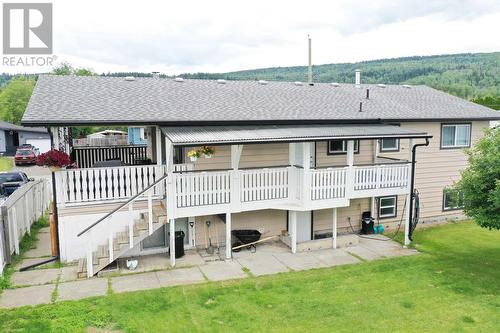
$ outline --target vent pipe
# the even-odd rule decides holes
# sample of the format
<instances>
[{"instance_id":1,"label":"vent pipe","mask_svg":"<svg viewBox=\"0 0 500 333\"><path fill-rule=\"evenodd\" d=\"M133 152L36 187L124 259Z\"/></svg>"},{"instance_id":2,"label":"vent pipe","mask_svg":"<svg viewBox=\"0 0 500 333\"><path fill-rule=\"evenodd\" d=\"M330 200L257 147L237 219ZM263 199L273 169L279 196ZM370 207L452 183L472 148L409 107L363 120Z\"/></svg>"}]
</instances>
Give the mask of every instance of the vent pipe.
<instances>
[{"instance_id":1,"label":"vent pipe","mask_svg":"<svg viewBox=\"0 0 500 333\"><path fill-rule=\"evenodd\" d=\"M355 72L355 82L356 88L360 88L361 86L361 73L360 69L356 69Z\"/></svg>"},{"instance_id":2,"label":"vent pipe","mask_svg":"<svg viewBox=\"0 0 500 333\"><path fill-rule=\"evenodd\" d=\"M363 103L361 102L360 101L359 108L359 112L363 112L362 109L362 107Z\"/></svg>"},{"instance_id":3,"label":"vent pipe","mask_svg":"<svg viewBox=\"0 0 500 333\"><path fill-rule=\"evenodd\" d=\"M369 89L366 89L366 99L369 99L370 91Z\"/></svg>"},{"instance_id":4,"label":"vent pipe","mask_svg":"<svg viewBox=\"0 0 500 333\"><path fill-rule=\"evenodd\" d=\"M308 34L308 83L310 86L314 85L313 81L312 72L312 44L310 36Z\"/></svg>"}]
</instances>

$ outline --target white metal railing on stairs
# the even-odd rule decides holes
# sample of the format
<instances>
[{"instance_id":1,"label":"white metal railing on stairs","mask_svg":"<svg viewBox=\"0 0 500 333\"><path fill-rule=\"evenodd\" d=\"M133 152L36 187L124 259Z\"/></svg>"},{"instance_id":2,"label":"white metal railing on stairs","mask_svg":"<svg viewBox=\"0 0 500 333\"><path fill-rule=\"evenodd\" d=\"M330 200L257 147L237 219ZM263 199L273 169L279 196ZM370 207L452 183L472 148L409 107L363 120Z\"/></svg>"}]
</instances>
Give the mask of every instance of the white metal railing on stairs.
<instances>
[{"instance_id":1,"label":"white metal railing on stairs","mask_svg":"<svg viewBox=\"0 0 500 333\"><path fill-rule=\"evenodd\" d=\"M128 242L128 246L131 250L135 246L134 241L134 225L135 221L132 213L134 202L143 198L147 198L148 232L150 236L153 232L153 196L159 193L165 193L166 182L168 175L166 174L157 179L157 180L137 193L102 217L90 225L79 233L77 237L86 236L87 250L86 262L87 266L87 276L90 277L94 275L93 256L93 252L97 250L98 246L104 244L97 244L94 242L93 233L96 227L104 223L107 230L108 248L108 259L107 263L111 263L116 259L114 256L114 239L116 234L123 231L122 224L115 225L110 222L113 215L118 212L124 209L128 209L128 228L126 228L129 237ZM101 227L100 231L104 230Z\"/></svg>"},{"instance_id":2,"label":"white metal railing on stairs","mask_svg":"<svg viewBox=\"0 0 500 333\"><path fill-rule=\"evenodd\" d=\"M164 175L166 171L165 166L151 165L144 165L142 166L128 166L101 168L75 169L69 169L56 172L56 181L58 186L57 200L60 205L76 204L116 200L116 201L125 200L135 195L151 185L158 179ZM163 195L160 188L156 188L154 195L159 196Z\"/></svg>"}]
</instances>

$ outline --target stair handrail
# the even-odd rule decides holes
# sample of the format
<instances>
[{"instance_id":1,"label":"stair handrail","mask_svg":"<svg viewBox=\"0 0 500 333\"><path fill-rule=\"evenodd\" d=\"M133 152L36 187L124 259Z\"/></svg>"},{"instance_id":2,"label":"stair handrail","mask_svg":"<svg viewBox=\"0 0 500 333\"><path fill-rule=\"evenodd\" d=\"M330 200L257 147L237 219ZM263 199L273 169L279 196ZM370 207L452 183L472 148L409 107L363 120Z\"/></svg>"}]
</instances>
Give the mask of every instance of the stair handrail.
<instances>
[{"instance_id":1,"label":"stair handrail","mask_svg":"<svg viewBox=\"0 0 500 333\"><path fill-rule=\"evenodd\" d=\"M135 195L131 197L126 201L108 213L103 217L102 217L76 235L79 237L84 234L97 225L108 218L116 212L120 210L124 207L126 206L143 194L160 183L162 181L168 177L168 173L167 173L161 177L156 181L152 184Z\"/></svg>"}]
</instances>

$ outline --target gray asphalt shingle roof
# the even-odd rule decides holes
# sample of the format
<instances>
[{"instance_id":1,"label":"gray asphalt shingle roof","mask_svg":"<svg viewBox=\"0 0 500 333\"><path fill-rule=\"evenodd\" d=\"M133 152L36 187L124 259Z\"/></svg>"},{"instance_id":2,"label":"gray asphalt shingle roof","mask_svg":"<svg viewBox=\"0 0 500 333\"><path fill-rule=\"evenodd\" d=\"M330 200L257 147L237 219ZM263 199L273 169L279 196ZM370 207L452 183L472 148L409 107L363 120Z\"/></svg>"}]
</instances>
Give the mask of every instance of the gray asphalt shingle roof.
<instances>
[{"instance_id":1,"label":"gray asphalt shingle roof","mask_svg":"<svg viewBox=\"0 0 500 333\"><path fill-rule=\"evenodd\" d=\"M387 85L385 89L374 85L362 85L361 89L351 84L340 84L339 88L326 83L298 86L289 82L272 82L262 85L255 81L227 81L224 85L212 80L185 80L179 83L172 79L137 78L133 81L111 77L87 77L43 75L39 78L23 118L23 124L73 124L102 123L141 124L187 122L248 121L294 121L335 120L350 121L456 119L500 119L498 112L425 86L413 86L409 88L396 85ZM366 88L370 89L370 100L365 99ZM363 101L362 112L359 112L359 103Z\"/></svg>"},{"instance_id":2,"label":"gray asphalt shingle roof","mask_svg":"<svg viewBox=\"0 0 500 333\"><path fill-rule=\"evenodd\" d=\"M27 132L46 133L48 133L47 129L43 128L29 127L25 127L17 125L3 121L0 121L0 130L16 131L21 132L19 131Z\"/></svg>"},{"instance_id":3,"label":"gray asphalt shingle roof","mask_svg":"<svg viewBox=\"0 0 500 333\"><path fill-rule=\"evenodd\" d=\"M393 137L398 138L415 138L430 137L427 133L402 127L391 125L385 125L369 124L367 125L263 125L219 126L180 126L162 127L161 129L168 139L175 145L222 144L235 143L268 142L309 141L339 139L360 139L389 138Z\"/></svg>"}]
</instances>

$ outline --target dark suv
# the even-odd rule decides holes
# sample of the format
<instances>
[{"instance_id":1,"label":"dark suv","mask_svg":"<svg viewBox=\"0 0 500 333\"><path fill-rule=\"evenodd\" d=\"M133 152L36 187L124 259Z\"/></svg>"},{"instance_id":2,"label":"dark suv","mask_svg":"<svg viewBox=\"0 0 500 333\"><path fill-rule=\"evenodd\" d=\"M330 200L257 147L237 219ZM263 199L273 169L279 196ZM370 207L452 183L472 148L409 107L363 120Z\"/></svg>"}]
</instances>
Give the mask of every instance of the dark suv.
<instances>
[{"instance_id":1,"label":"dark suv","mask_svg":"<svg viewBox=\"0 0 500 333\"><path fill-rule=\"evenodd\" d=\"M3 187L7 196L9 196L16 190L23 185L31 181L24 172L0 172L0 183Z\"/></svg>"}]
</instances>

